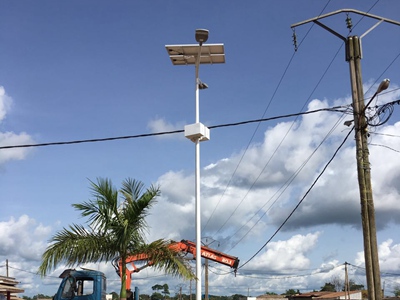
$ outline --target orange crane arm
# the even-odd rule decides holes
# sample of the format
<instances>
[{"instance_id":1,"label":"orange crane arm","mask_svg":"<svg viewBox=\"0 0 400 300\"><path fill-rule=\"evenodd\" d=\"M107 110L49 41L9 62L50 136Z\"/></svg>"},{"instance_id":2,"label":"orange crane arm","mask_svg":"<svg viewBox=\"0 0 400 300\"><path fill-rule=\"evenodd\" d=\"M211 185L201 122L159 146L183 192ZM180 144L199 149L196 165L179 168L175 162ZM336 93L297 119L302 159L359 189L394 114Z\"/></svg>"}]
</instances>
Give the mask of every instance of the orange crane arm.
<instances>
[{"instance_id":1,"label":"orange crane arm","mask_svg":"<svg viewBox=\"0 0 400 300\"><path fill-rule=\"evenodd\" d=\"M139 254L128 256L125 262L123 262L119 259L114 260L113 264L119 276L122 277L122 263L129 264L131 265L132 269L126 268L126 286L127 290L130 290L131 282L131 277L132 273L136 273L147 267L152 265L152 262L148 260L148 255L144 254ZM201 246L201 257L229 266L234 269L235 275L239 263L239 259L238 258L213 249L206 246ZM170 249L181 253L189 253L193 255L193 259L196 259L196 244L187 240L183 240L179 242L172 242L169 246ZM144 261L146 262L142 267L137 267L134 263L139 261Z\"/></svg>"}]
</instances>

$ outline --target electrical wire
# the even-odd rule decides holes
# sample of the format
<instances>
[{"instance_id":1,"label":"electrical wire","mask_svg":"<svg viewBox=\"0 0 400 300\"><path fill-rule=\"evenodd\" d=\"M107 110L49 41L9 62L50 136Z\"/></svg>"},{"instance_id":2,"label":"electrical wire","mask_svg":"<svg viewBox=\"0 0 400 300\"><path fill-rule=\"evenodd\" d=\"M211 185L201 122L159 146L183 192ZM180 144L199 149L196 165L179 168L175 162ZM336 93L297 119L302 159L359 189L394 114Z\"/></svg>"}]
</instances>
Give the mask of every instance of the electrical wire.
<instances>
[{"instance_id":1,"label":"electrical wire","mask_svg":"<svg viewBox=\"0 0 400 300\"><path fill-rule=\"evenodd\" d=\"M52 142L33 144L14 145L0 146L0 150L18 148L43 147L49 146L64 145L80 144L85 143L91 143L111 141L129 139L158 136L171 134L182 133L185 131L183 130L174 130L176 131L171 131L152 133L133 135L112 137L92 139L88 139L68 141L56 142ZM214 129L219 128L236 126L248 124L268 121L292 117L300 115L305 115L325 111L336 111L340 112L347 107L343 106L336 106L336 107L321 109L314 110L301 113L283 115L260 119L250 120L238 122L209 126L209 129Z\"/></svg>"},{"instance_id":2,"label":"electrical wire","mask_svg":"<svg viewBox=\"0 0 400 300\"><path fill-rule=\"evenodd\" d=\"M221 231L221 230L233 216L239 207L244 201L247 196L255 185L256 183L272 160L287 137L289 133L295 124L297 120L298 116L296 116L296 117L293 121L283 137L280 142L274 150L273 152L259 174L256 178L253 183L249 188L244 197L234 210L230 216L229 216L227 221L225 221L215 234L216 234ZM300 110L301 112L305 107L306 105L309 101L317 88L322 81L333 62L336 58L339 52L343 45L344 44L342 44L331 61L328 65L328 66L325 70L314 88Z\"/></svg>"},{"instance_id":3,"label":"electrical wire","mask_svg":"<svg viewBox=\"0 0 400 300\"><path fill-rule=\"evenodd\" d=\"M395 152L400 153L400 151L385 145L379 144L371 143L368 145L375 146L386 148Z\"/></svg>"},{"instance_id":4,"label":"electrical wire","mask_svg":"<svg viewBox=\"0 0 400 300\"><path fill-rule=\"evenodd\" d=\"M11 269L17 270L23 272L35 275L40 276L38 272L27 271L27 270L14 267L10 266L7 266ZM44 277L53 278L60 278L57 276L44 275Z\"/></svg>"},{"instance_id":5,"label":"electrical wire","mask_svg":"<svg viewBox=\"0 0 400 300\"><path fill-rule=\"evenodd\" d=\"M330 135L337 127L340 123L343 118L343 115L330 130L328 133L320 143L308 157L299 167L288 179L270 198L254 215L235 232L232 236L237 235L253 218L260 213L265 206L276 196L276 198L273 202L269 207L249 229L240 239L235 242L235 243L228 252L229 252L242 241L261 220L279 199L302 170L310 160L317 151L327 139Z\"/></svg>"},{"instance_id":6,"label":"electrical wire","mask_svg":"<svg viewBox=\"0 0 400 300\"><path fill-rule=\"evenodd\" d=\"M233 179L236 174L238 169L242 162L244 157L246 154L260 126L260 122L256 127L240 159L223 192L206 223L202 229L204 231L207 226L212 218L226 193ZM263 113L262 118L264 117L268 110L287 73L291 65L297 51L310 32L314 25L313 23L312 25L298 45L299 46L295 45L295 50L290 58L288 63L269 101L266 108ZM290 130L290 128L280 143L277 148L268 161L266 165L268 165L271 160L280 146ZM321 11L319 15L321 15L331 1L329 0ZM223 226L229 221L229 219L217 230L216 234L221 231ZM255 181L250 189L255 185L256 181ZM301 110L303 110L305 105L304 104ZM238 208L236 206L235 212Z\"/></svg>"},{"instance_id":7,"label":"electrical wire","mask_svg":"<svg viewBox=\"0 0 400 300\"><path fill-rule=\"evenodd\" d=\"M276 235L282 228L287 222L298 208L315 185L324 173L329 165L333 160L336 156L339 151L343 146L354 129L354 126L347 134L342 142L336 150L333 155L324 167L320 173L300 200L288 216L283 222L277 229L274 233L267 241L253 256L240 266L237 268L240 269L247 264L259 254Z\"/></svg>"},{"instance_id":8,"label":"electrical wire","mask_svg":"<svg viewBox=\"0 0 400 300\"><path fill-rule=\"evenodd\" d=\"M391 137L395 137L400 138L400 135L387 134L383 133L372 132L369 134L379 135Z\"/></svg>"},{"instance_id":9,"label":"electrical wire","mask_svg":"<svg viewBox=\"0 0 400 300\"><path fill-rule=\"evenodd\" d=\"M58 142L53 142L34 144L14 145L6 146L2 146L1 145L0 150L4 149L21 148L38 147L42 147L60 145L66 145L86 143L104 142L109 141L128 139L147 137L164 135L184 132L184 130L178 130L174 131L162 132L155 133L143 134L124 136L113 137L93 139L88 139L68 141Z\"/></svg>"},{"instance_id":10,"label":"electrical wire","mask_svg":"<svg viewBox=\"0 0 400 300\"><path fill-rule=\"evenodd\" d=\"M242 268L245 265L249 262L256 256L260 253L260 252L276 235L286 223L303 201L308 194L319 179L325 171L328 166L332 161L337 154L340 149L348 138L350 134L354 129L354 126L348 133L343 141L339 146L332 157L325 166L322 171L318 176L313 183L299 202L296 206L284 221L278 228L267 242L254 254L251 258L241 265L238 269ZM383 105L383 107L395 103L397 104L398 100L391 102ZM400 152L396 150L392 149L393 150L397 152Z\"/></svg>"},{"instance_id":11,"label":"electrical wire","mask_svg":"<svg viewBox=\"0 0 400 300\"><path fill-rule=\"evenodd\" d=\"M219 199L206 223L202 229L202 231L204 231L209 223L209 222L213 216L226 193L233 179L236 174L238 169L242 162L256 134L260 126L260 123L258 123L250 138L244 151L240 159L225 188L220 198ZM291 57L279 81L277 86L274 91L272 96L262 116L262 118L264 117L270 106L288 70L291 64L296 52L294 52Z\"/></svg>"}]
</instances>

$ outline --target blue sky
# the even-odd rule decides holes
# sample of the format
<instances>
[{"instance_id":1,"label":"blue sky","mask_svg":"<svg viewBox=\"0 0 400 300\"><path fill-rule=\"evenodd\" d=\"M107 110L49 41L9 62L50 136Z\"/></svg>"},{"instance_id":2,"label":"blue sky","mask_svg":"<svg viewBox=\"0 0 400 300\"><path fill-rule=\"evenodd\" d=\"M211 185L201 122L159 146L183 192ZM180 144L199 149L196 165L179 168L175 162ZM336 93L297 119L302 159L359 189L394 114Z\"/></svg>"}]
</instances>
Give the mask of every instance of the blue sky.
<instances>
[{"instance_id":1,"label":"blue sky","mask_svg":"<svg viewBox=\"0 0 400 300\"><path fill-rule=\"evenodd\" d=\"M200 93L200 121L208 126L265 118L351 103L350 78L342 41L319 26L308 24L295 28L299 49L294 53L291 25L338 9L351 8L399 21L400 2L394 0L378 1L117 1L0 1L0 146L70 141L134 135L182 129L195 121L194 66L172 66L164 45L195 43L194 34L197 27L210 30L208 43L225 43L226 64L200 66L200 78L210 87ZM10 275L17 278L28 295L55 293L58 281L52 277L42 279L35 275L48 240L56 231L73 223L84 223L70 205L90 199L89 181L100 177L112 179L117 188L126 177L160 185L162 194L148 221L151 228L148 239L194 240L194 146L183 134L80 144L0 150L1 201L0 226L0 274L5 274L5 260L9 259ZM216 240L215 247L238 257L244 264L267 242L300 200L343 140L350 129L342 124L353 117L330 111L297 118L282 118L273 121L212 129L210 141L201 144L203 235ZM344 262L352 263L350 278L365 285L362 236L353 133L327 170L290 220L266 246L234 276L223 266L211 264L210 294L243 294L260 295L267 291L281 293L291 288L305 292L317 289L336 276L344 278ZM393 114L385 125L371 128L370 149L381 267L383 273L400 274L399 195L400 160L399 107L395 106ZM364 37L362 67L365 97L370 98L383 78L390 78L391 86L372 103L378 105L399 99L400 27L384 22ZM172 294L180 283L188 294L190 284L148 269L134 276L133 282L144 293L151 293L151 286L157 283L169 283ZM354 27L352 34L360 36L375 24L375 20L350 13ZM349 34L345 21L347 15L343 13L322 20L325 24L344 36ZM109 277L109 292L117 290L118 278L109 263L96 266ZM400 278L387 276L382 279L388 294L400 283ZM65 266L61 266L49 276L58 276ZM289 186L284 183L298 173Z\"/></svg>"}]
</instances>

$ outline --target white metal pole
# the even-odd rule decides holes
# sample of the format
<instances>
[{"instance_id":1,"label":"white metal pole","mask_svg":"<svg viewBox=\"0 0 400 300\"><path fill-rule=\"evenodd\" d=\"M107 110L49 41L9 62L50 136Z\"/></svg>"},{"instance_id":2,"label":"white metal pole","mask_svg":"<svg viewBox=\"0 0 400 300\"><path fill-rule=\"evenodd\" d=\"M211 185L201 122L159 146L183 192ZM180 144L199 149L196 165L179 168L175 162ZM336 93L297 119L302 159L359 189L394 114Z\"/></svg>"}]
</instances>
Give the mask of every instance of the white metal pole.
<instances>
[{"instance_id":1,"label":"white metal pole","mask_svg":"<svg viewBox=\"0 0 400 300\"><path fill-rule=\"evenodd\" d=\"M197 279L196 284L196 300L201 300L201 285L202 281L201 270L201 216L200 193L200 138L198 138L195 143L195 207L196 229L196 275ZM198 54L196 58L195 74L196 84L196 102L195 106L196 114L196 123L200 123L199 116L199 76L198 78L200 60L201 50L201 44L200 42Z\"/></svg>"},{"instance_id":2,"label":"white metal pole","mask_svg":"<svg viewBox=\"0 0 400 300\"><path fill-rule=\"evenodd\" d=\"M197 279L196 290L196 300L201 300L201 288L202 284L201 267L201 220L200 215L201 217L200 193L200 143L199 139L195 142L196 152L196 172L195 176L196 188L195 194L196 200L195 199L196 205L195 211L196 217L196 275Z\"/></svg>"}]
</instances>

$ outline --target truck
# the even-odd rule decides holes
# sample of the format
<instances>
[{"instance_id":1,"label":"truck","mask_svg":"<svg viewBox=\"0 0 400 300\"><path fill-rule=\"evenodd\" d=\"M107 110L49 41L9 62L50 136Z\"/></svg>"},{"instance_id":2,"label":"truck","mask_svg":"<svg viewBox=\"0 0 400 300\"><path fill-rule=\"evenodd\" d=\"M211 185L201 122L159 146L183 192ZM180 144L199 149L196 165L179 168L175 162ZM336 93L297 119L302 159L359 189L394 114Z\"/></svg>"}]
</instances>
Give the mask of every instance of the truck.
<instances>
[{"instance_id":1,"label":"truck","mask_svg":"<svg viewBox=\"0 0 400 300\"><path fill-rule=\"evenodd\" d=\"M59 277L63 279L62 280L57 292L53 297L53 300L59 300L66 299L70 300L76 298L82 300L106 300L106 278L105 274L99 271L86 269L82 268L82 270L68 269L63 271Z\"/></svg>"},{"instance_id":2,"label":"truck","mask_svg":"<svg viewBox=\"0 0 400 300\"><path fill-rule=\"evenodd\" d=\"M57 292L54 296L52 300L106 300L106 278L105 274L99 271L82 268L82 270L68 269L63 271L59 277L63 278ZM112 263L119 277L126 276L127 298L138 300L138 291L137 287L134 292L131 291L132 274L139 272L145 268L151 266L152 263L146 254L130 255L124 262L119 258L114 259ZM231 267L236 275L236 273L239 263L239 259L235 257L205 246L201 246L201 257L205 258L211 261L217 262ZM196 259L196 243L186 240L182 240L179 242L171 241L169 248L183 255L191 255L191 259ZM126 274L121 274L122 264L129 264L130 268L126 267Z\"/></svg>"}]
</instances>

